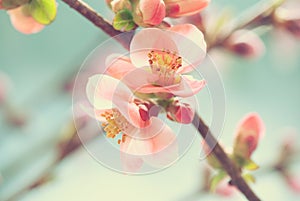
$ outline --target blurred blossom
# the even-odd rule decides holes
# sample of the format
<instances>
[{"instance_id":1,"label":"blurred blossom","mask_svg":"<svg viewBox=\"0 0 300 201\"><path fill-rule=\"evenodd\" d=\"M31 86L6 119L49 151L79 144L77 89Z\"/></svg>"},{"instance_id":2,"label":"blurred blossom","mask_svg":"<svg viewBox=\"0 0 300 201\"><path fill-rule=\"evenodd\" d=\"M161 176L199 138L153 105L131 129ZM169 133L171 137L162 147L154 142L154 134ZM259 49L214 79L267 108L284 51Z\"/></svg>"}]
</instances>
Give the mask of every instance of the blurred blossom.
<instances>
[{"instance_id":1,"label":"blurred blossom","mask_svg":"<svg viewBox=\"0 0 300 201\"><path fill-rule=\"evenodd\" d=\"M216 189L216 193L224 197L229 197L233 196L236 192L238 192L235 186L233 186L228 183L228 178L226 178L222 180L218 185Z\"/></svg>"},{"instance_id":2,"label":"blurred blossom","mask_svg":"<svg viewBox=\"0 0 300 201\"><path fill-rule=\"evenodd\" d=\"M298 38L300 38L300 4L298 1L298 4L288 4L277 9L275 13L275 17L276 21L279 25L280 26L284 27L285 29L286 30L293 35Z\"/></svg>"},{"instance_id":3,"label":"blurred blossom","mask_svg":"<svg viewBox=\"0 0 300 201\"><path fill-rule=\"evenodd\" d=\"M294 192L299 193L300 193L300 177L291 176L287 176L286 179L286 181L288 185Z\"/></svg>"},{"instance_id":4,"label":"blurred blossom","mask_svg":"<svg viewBox=\"0 0 300 201\"><path fill-rule=\"evenodd\" d=\"M265 46L263 42L259 36L255 33L253 31L245 30L238 30L233 33L226 41L225 47L232 52L240 56L247 58L257 58L263 55L265 51Z\"/></svg>"},{"instance_id":5,"label":"blurred blossom","mask_svg":"<svg viewBox=\"0 0 300 201\"><path fill-rule=\"evenodd\" d=\"M20 6L20 7L13 9L7 11L10 16L11 22L15 29L22 33L27 34L33 34L41 31L44 27L44 25L36 21L29 13L26 6Z\"/></svg>"},{"instance_id":6,"label":"blurred blossom","mask_svg":"<svg viewBox=\"0 0 300 201\"><path fill-rule=\"evenodd\" d=\"M166 4L167 16L170 17L178 17L196 14L206 7L207 7L210 1L211 0L164 0L165 4Z\"/></svg>"}]
</instances>

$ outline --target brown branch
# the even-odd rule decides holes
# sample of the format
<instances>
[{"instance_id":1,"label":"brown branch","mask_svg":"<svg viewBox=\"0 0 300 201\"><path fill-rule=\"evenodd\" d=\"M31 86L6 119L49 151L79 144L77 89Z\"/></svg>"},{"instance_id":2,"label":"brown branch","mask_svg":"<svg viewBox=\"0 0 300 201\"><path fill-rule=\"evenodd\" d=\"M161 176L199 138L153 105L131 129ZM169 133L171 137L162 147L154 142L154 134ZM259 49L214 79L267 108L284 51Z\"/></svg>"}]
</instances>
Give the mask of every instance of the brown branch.
<instances>
[{"instance_id":1,"label":"brown branch","mask_svg":"<svg viewBox=\"0 0 300 201\"><path fill-rule=\"evenodd\" d=\"M133 37L133 32L127 33L126 37L125 35L121 37L115 37L123 33L114 29L112 25L105 19L93 9L88 5L86 3L79 0L61 0L64 2L83 16L91 22L97 27L104 31L107 35L113 37L125 47L123 48L129 49L129 45L132 35Z\"/></svg>"},{"instance_id":2,"label":"brown branch","mask_svg":"<svg viewBox=\"0 0 300 201\"><path fill-rule=\"evenodd\" d=\"M260 201L260 200L251 189L242 177L240 173L240 171L233 162L227 155L223 149L219 144L207 126L198 114L196 114L193 120L193 124L197 129L200 134L203 138L212 151L213 153L220 162L225 170L231 178L232 180L232 184L236 186L244 195L249 201Z\"/></svg>"}]
</instances>

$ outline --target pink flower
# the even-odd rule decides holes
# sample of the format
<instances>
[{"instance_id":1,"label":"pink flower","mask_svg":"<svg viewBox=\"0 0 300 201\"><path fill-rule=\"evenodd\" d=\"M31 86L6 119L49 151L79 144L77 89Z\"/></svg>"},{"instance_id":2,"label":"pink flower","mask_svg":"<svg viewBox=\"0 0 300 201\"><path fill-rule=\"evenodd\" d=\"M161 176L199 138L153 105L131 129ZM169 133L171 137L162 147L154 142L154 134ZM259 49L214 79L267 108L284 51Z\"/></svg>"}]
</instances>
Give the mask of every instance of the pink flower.
<instances>
[{"instance_id":1,"label":"pink flower","mask_svg":"<svg viewBox=\"0 0 300 201\"><path fill-rule=\"evenodd\" d=\"M31 34L36 33L40 31L44 28L44 25L41 24L36 21L35 20L30 14L26 13L25 8L24 6L20 6L20 7L13 9L7 11L10 16L11 22L15 29L22 33L27 34Z\"/></svg>"},{"instance_id":2,"label":"pink flower","mask_svg":"<svg viewBox=\"0 0 300 201\"><path fill-rule=\"evenodd\" d=\"M287 183L294 192L299 193L300 193L300 177L287 176L286 179Z\"/></svg>"},{"instance_id":3,"label":"pink flower","mask_svg":"<svg viewBox=\"0 0 300 201\"><path fill-rule=\"evenodd\" d=\"M255 113L251 113L244 117L240 123L237 130L234 147L234 154L245 159L249 159L252 154L255 150L258 144L259 139L264 135L264 126L263 122L259 116L259 115Z\"/></svg>"},{"instance_id":4,"label":"pink flower","mask_svg":"<svg viewBox=\"0 0 300 201\"><path fill-rule=\"evenodd\" d=\"M236 187L228 184L228 177L227 179L223 179L218 185L216 189L216 193L224 197L230 197L234 195L237 191Z\"/></svg>"},{"instance_id":5,"label":"pink flower","mask_svg":"<svg viewBox=\"0 0 300 201\"><path fill-rule=\"evenodd\" d=\"M143 20L144 23L147 24L152 25L156 25L160 24L163 20L166 14L165 8L165 4L163 0L140 0L139 3L139 8L141 12Z\"/></svg>"},{"instance_id":6,"label":"pink flower","mask_svg":"<svg viewBox=\"0 0 300 201\"><path fill-rule=\"evenodd\" d=\"M239 30L235 32L234 32L227 41L226 44L227 48L231 51L238 55L242 56L246 58L256 58L264 54L265 50L265 48L264 44L260 38L254 32L246 30Z\"/></svg>"},{"instance_id":7,"label":"pink flower","mask_svg":"<svg viewBox=\"0 0 300 201\"><path fill-rule=\"evenodd\" d=\"M2 0L0 0L0 9L3 9L2 2Z\"/></svg>"},{"instance_id":8,"label":"pink flower","mask_svg":"<svg viewBox=\"0 0 300 201\"><path fill-rule=\"evenodd\" d=\"M136 92L148 94L155 93L163 93L170 94L181 97L187 97L192 96L197 93L205 86L205 80L196 80L189 76L183 74L191 71L202 61L205 56L206 50L206 46L202 33L195 26L188 24L184 24L171 27L168 32L154 28L143 29L132 38L130 49L130 58L124 57L113 57L107 61L108 74L118 79L122 78L124 83Z\"/></svg>"},{"instance_id":9,"label":"pink flower","mask_svg":"<svg viewBox=\"0 0 300 201\"><path fill-rule=\"evenodd\" d=\"M144 162L152 166L165 166L177 159L178 148L175 136L171 129L158 118L151 115L149 106L150 104L135 97L134 96L128 87L118 80L109 76L97 74L89 78L86 90L88 99L95 109L87 112L103 123L102 124L108 138L119 138L118 143L120 144L121 156L121 160L125 171L134 172L141 168ZM85 110L89 110L87 107Z\"/></svg>"},{"instance_id":10,"label":"pink flower","mask_svg":"<svg viewBox=\"0 0 300 201\"><path fill-rule=\"evenodd\" d=\"M164 1L166 5L167 15L169 17L179 17L188 15L192 15L199 12L203 9L209 4L210 0L164 0Z\"/></svg>"}]
</instances>

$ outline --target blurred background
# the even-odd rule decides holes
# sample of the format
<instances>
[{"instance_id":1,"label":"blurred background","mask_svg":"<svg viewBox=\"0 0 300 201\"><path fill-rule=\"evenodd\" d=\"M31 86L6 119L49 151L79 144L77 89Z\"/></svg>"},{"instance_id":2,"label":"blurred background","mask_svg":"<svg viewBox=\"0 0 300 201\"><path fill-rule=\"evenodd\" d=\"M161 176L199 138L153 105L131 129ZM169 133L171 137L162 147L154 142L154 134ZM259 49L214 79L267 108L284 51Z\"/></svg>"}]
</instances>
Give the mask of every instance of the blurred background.
<instances>
[{"instance_id":1,"label":"blurred background","mask_svg":"<svg viewBox=\"0 0 300 201\"><path fill-rule=\"evenodd\" d=\"M16 200L25 201L71 200L76 201L87 200L91 201L98 200L188 201L201 200L244 200L240 194L228 197L201 192L206 179L205 172L206 166L205 161L199 160L200 150L200 137L197 137L189 150L179 161L169 168L154 174L139 176L128 176L110 170L97 163L79 143L72 121L72 81L87 55L96 47L109 37L62 2L58 1L58 15L56 21L40 33L28 36L17 32L10 24L9 17L4 11L0 11L0 90L4 96L0 98L0 201ZM284 200L299 200L300 194L288 184L287 179L271 168L280 158L282 144L293 134L295 147L299 149L300 129L300 44L298 40L280 30L270 30L262 36L267 50L264 56L254 60L242 59L221 50L213 50L210 55L217 64L223 80L226 93L226 119L220 139L225 146L232 145L234 131L237 123L246 113L255 111L260 114L266 125L266 134L254 155L254 159L262 168L254 173L257 177L257 182L252 187L263 200L279 201ZM237 16L244 10L259 1L255 0L213 0L210 7L223 9L227 7ZM113 16L102 0L86 0L89 4L110 20ZM291 177L300 183L300 155L295 153L296 156L289 167ZM211 100L205 98L201 101L199 113L206 119L210 118L210 109L204 106ZM75 148L74 152L70 153Z\"/></svg>"}]
</instances>

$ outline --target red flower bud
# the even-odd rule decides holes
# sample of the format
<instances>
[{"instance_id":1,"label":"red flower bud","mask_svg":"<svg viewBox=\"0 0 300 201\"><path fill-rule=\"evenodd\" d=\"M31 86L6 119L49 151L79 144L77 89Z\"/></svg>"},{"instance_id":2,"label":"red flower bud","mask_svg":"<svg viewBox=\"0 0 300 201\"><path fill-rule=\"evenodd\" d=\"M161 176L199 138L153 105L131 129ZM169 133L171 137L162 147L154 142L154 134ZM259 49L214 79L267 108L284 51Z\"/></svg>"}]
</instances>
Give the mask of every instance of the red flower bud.
<instances>
[{"instance_id":1,"label":"red flower bud","mask_svg":"<svg viewBox=\"0 0 300 201\"><path fill-rule=\"evenodd\" d=\"M262 41L254 32L246 30L238 30L232 34L226 42L226 47L231 51L236 54L246 58L256 58L260 56L264 53L265 49L264 43Z\"/></svg>"}]
</instances>

